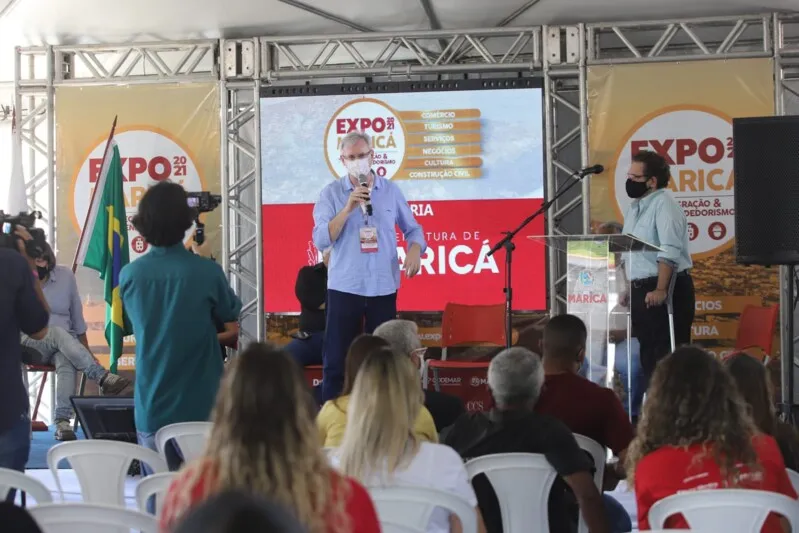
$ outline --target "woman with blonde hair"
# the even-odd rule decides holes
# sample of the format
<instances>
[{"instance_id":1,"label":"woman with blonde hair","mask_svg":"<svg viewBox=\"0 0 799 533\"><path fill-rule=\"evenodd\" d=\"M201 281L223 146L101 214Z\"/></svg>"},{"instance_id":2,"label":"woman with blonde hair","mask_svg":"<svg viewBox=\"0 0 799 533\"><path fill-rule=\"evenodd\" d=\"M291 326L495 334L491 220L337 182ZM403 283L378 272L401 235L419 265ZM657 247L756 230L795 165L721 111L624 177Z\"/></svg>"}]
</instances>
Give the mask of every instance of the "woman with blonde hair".
<instances>
[{"instance_id":1,"label":"woman with blonde hair","mask_svg":"<svg viewBox=\"0 0 799 533\"><path fill-rule=\"evenodd\" d=\"M658 501L680 492L721 488L745 488L780 493L793 498L798 498L788 478L781 453L774 439L760 432L748 413L747 408L731 376L716 358L701 348L689 346L680 348L659 362L653 375L636 437L629 448L627 459L628 481L634 485L638 508L639 530L649 530L648 511ZM772 515L766 520L763 533L781 533L783 529L779 517ZM677 515L666 521L666 528L689 528L683 517Z\"/></svg>"},{"instance_id":2,"label":"woman with blonde hair","mask_svg":"<svg viewBox=\"0 0 799 533\"><path fill-rule=\"evenodd\" d=\"M354 480L341 476L332 469L319 443L314 422L315 404L298 366L287 353L265 344L254 343L230 363L220 387L213 415L213 427L203 457L184 468L168 490L160 519L162 533L171 531L187 511L208 498L221 492L241 490L267 499L288 510L312 533L379 533L380 527L373 504L365 489Z\"/></svg>"},{"instance_id":3,"label":"woman with blonde hair","mask_svg":"<svg viewBox=\"0 0 799 533\"><path fill-rule=\"evenodd\" d=\"M461 458L454 450L446 446L422 441L414 431L415 422L423 405L423 393L419 386L418 373L410 358L396 353L388 347L378 347L368 353L355 379L348 410L346 431L341 446L332 458L344 474L357 479L367 486L379 487L394 486L419 486L441 490L459 496L475 508L481 532L485 530L477 508L477 500ZM436 509L431 516L428 533L461 532L460 522L443 509Z\"/></svg>"},{"instance_id":4,"label":"woman with blonde hair","mask_svg":"<svg viewBox=\"0 0 799 533\"><path fill-rule=\"evenodd\" d=\"M345 361L345 379L341 395L335 399L327 401L322 407L317 417L317 424L320 438L325 448L335 448L341 443L347 424L347 416L351 393L357 376L363 362L370 352L378 348L390 348L389 342L382 338L372 335L364 334L355 339L348 350ZM426 407L422 406L417 412L417 416L413 424L414 432L420 439L432 442L438 442L438 434L432 416ZM416 388L422 393L417 372Z\"/></svg>"}]
</instances>

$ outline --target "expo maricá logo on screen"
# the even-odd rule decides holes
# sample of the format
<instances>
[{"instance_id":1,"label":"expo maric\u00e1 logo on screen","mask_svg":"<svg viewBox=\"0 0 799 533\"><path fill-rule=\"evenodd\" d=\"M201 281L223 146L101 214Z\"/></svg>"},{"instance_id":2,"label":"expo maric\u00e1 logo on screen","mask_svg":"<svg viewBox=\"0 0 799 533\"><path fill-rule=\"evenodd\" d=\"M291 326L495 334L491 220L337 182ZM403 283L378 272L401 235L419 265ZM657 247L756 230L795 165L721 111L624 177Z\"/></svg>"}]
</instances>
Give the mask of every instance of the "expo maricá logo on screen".
<instances>
[{"instance_id":1,"label":"expo maric\u00e1 logo on screen","mask_svg":"<svg viewBox=\"0 0 799 533\"><path fill-rule=\"evenodd\" d=\"M130 240L130 259L133 260L147 252L147 244L130 223L146 190L157 183L168 179L181 184L189 191L200 191L204 189L204 181L200 175L194 159L188 150L177 140L165 132L154 128L140 126L120 130L114 135L118 145L122 162L125 201L128 223L128 236ZM83 160L78 170L73 174L70 212L75 230L80 233L88 210L95 184L99 176L106 139L99 140Z\"/></svg>"},{"instance_id":2,"label":"expo maric\u00e1 logo on screen","mask_svg":"<svg viewBox=\"0 0 799 533\"><path fill-rule=\"evenodd\" d=\"M340 141L347 134L353 131L360 131L372 137L374 153L374 170L378 175L390 180L403 165L406 154L406 133L398 113L389 106L378 100L370 98L361 98L349 102L338 109L332 116L325 132L324 145L328 166L335 177L345 176L347 172L340 160Z\"/></svg>"},{"instance_id":3,"label":"expo maric\u00e1 logo on screen","mask_svg":"<svg viewBox=\"0 0 799 533\"><path fill-rule=\"evenodd\" d=\"M714 255L732 246L734 239L734 199L732 119L712 109L689 106L678 106L659 110L637 124L626 137L616 155L614 176L611 182L620 221L631 202L626 193L625 184L632 155L641 150L651 150L663 155L671 166L671 177L669 188L687 216L690 252L695 259Z\"/></svg>"}]
</instances>

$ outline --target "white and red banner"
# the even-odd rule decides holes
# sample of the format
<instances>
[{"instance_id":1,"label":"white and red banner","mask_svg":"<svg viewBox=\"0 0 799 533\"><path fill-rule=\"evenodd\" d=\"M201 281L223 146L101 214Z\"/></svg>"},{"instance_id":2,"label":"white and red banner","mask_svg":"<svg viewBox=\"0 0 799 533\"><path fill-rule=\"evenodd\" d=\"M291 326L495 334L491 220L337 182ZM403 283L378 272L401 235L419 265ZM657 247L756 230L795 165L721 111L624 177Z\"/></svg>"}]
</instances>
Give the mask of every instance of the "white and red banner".
<instances>
[{"instance_id":1,"label":"white and red banner","mask_svg":"<svg viewBox=\"0 0 799 533\"><path fill-rule=\"evenodd\" d=\"M491 246L543 203L542 91L534 86L520 89L440 91L436 92L384 93L374 96L335 95L262 98L263 228L265 312L271 313L297 312L300 308L293 291L299 267L317 262L320 255L312 244L313 207L325 185L347 173L339 159L340 139L353 130L363 131L373 138L375 173L398 183L423 229L429 247L423 256L420 275L412 279L403 278L397 307L404 311L441 311L447 302L486 304L503 302L505 250L488 257ZM545 248L523 237L544 234L543 217L519 235L513 260L514 308L521 310L546 309ZM404 260L405 243L398 229L398 261Z\"/></svg>"}]
</instances>

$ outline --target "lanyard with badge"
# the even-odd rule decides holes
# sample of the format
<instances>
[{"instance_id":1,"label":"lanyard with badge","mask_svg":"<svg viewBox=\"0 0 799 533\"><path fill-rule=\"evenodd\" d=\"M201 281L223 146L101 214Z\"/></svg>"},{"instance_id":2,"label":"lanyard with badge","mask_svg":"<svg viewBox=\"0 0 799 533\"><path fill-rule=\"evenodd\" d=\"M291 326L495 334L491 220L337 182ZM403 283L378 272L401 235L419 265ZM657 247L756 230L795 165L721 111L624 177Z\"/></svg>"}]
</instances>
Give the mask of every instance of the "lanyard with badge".
<instances>
[{"instance_id":1,"label":"lanyard with badge","mask_svg":"<svg viewBox=\"0 0 799 533\"><path fill-rule=\"evenodd\" d=\"M367 211L362 205L362 212L364 225L359 229L360 247L362 253L374 253L378 252L378 235L376 226L370 223L370 217L367 213Z\"/></svg>"}]
</instances>

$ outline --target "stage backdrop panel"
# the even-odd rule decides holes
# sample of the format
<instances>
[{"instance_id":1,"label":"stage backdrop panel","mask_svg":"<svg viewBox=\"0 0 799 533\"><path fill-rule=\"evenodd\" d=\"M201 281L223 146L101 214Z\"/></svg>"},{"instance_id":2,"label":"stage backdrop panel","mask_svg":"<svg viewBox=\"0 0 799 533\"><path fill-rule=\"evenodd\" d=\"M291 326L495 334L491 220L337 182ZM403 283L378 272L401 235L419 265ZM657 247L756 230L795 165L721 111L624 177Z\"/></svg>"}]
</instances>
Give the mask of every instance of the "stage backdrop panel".
<instances>
[{"instance_id":1,"label":"stage backdrop panel","mask_svg":"<svg viewBox=\"0 0 799 533\"><path fill-rule=\"evenodd\" d=\"M606 173L591 178L591 215L594 226L609 221L623 222L623 214L630 203L625 191L626 174L632 155L642 149L653 150L665 156L672 167L671 191L682 206L688 219L691 255L694 261L693 275L697 297L697 317L693 329L693 340L720 354L730 351L734 343L739 315L746 305L777 305L779 298L778 269L739 266L734 261L734 200L732 117L773 115L774 109L773 63L768 59L738 59L733 60L590 67L588 72L590 161L605 165Z\"/></svg>"},{"instance_id":2,"label":"stage backdrop panel","mask_svg":"<svg viewBox=\"0 0 799 533\"><path fill-rule=\"evenodd\" d=\"M262 152L264 273L265 310L270 313L298 312L300 307L293 292L297 273L301 266L318 262L320 255L312 243L313 207L324 187L347 173L339 159L339 140L355 128L373 136L376 173L398 184L424 229L428 244L419 276L410 280L403 277L398 304L402 311L442 311L447 301L471 304L502 303L504 296L504 251L490 257L486 254L505 230L512 229L543 202L542 90L531 80L524 80L525 88L478 90L484 86L500 87L503 82L458 81L459 90L400 92L411 90L409 84L386 84L391 90L368 95L355 95L352 86L336 86L334 94L284 97L267 94L261 101L261 140ZM546 308L545 250L523 237L545 231L542 217L520 234L514 260L514 308L531 311ZM400 264L405 256L405 242L397 229ZM282 90L282 94L296 94L303 91Z\"/></svg>"},{"instance_id":3,"label":"stage backdrop panel","mask_svg":"<svg viewBox=\"0 0 799 533\"><path fill-rule=\"evenodd\" d=\"M56 90L56 113L57 245L58 263L71 266L94 186L99 174L103 151L114 117L118 116L116 135L123 166L131 262L147 252L147 245L130 223L146 190L160 181L168 179L180 183L189 191L209 191L220 195L220 133L218 88L216 84L187 84L183 85L104 87L63 87ZM108 366L108 348L104 336L105 308L102 282L93 270L78 268L78 284L84 303L90 345L102 364ZM217 211L204 216L207 237L219 258L221 212ZM131 369L134 365L134 338L126 339L125 353L131 355L120 358L119 369Z\"/></svg>"}]
</instances>

